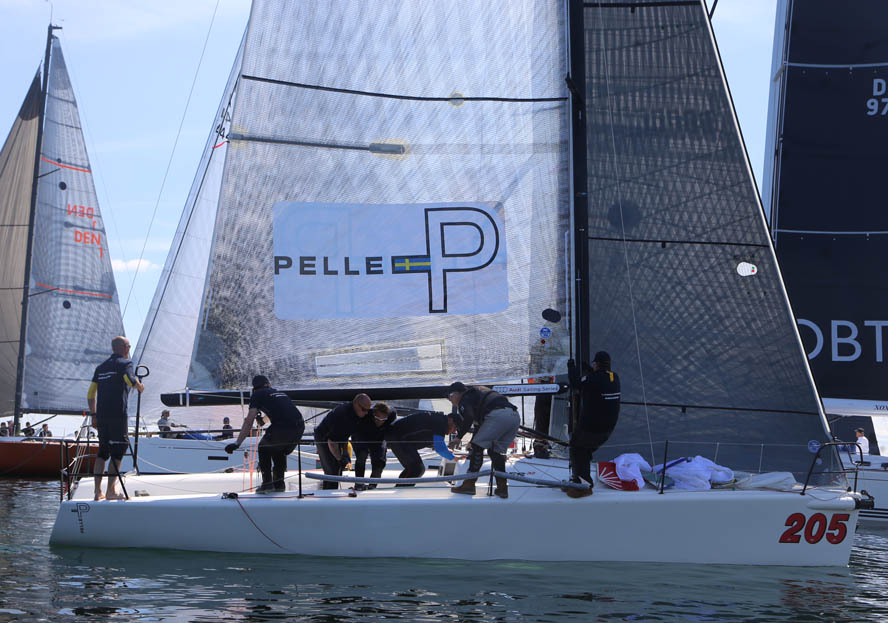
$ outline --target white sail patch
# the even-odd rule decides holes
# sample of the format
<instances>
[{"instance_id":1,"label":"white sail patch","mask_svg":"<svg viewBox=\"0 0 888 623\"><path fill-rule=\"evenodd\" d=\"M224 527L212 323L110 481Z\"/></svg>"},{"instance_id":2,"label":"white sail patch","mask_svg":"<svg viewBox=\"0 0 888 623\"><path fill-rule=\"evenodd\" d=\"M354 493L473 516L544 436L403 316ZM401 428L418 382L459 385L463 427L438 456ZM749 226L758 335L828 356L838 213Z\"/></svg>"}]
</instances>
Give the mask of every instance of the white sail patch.
<instances>
[{"instance_id":1,"label":"white sail patch","mask_svg":"<svg viewBox=\"0 0 888 623\"><path fill-rule=\"evenodd\" d=\"M758 270L757 266L748 262L740 262L737 266L737 273L741 276L751 276L757 274Z\"/></svg>"},{"instance_id":2,"label":"white sail patch","mask_svg":"<svg viewBox=\"0 0 888 623\"><path fill-rule=\"evenodd\" d=\"M507 310L509 303L505 228L499 203L449 203L392 205L279 202L273 206L273 234L274 310L278 319L411 317L438 314L480 314Z\"/></svg>"}]
</instances>

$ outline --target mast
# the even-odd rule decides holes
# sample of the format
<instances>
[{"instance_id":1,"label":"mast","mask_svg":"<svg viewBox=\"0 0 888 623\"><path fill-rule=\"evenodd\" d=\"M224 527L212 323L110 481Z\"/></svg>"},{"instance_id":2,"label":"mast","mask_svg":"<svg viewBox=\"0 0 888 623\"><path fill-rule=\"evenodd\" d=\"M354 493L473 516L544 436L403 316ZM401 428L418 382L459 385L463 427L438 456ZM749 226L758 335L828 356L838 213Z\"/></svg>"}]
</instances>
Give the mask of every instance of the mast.
<instances>
[{"instance_id":1,"label":"mast","mask_svg":"<svg viewBox=\"0 0 888 623\"><path fill-rule=\"evenodd\" d=\"M47 30L47 39L43 71L42 94L38 117L37 147L35 151L35 156L29 217L28 224L27 246L22 294L22 305L20 335L16 379L14 422L14 434L19 435L20 427L24 360L28 305L30 294L30 280L31 256L33 241L34 224L37 201L37 194L45 112L48 87L49 68L53 30L62 28L49 23Z\"/></svg>"},{"instance_id":2,"label":"mast","mask_svg":"<svg viewBox=\"0 0 888 623\"><path fill-rule=\"evenodd\" d=\"M568 14L569 72L566 79L571 95L570 101L571 185L571 212L574 260L572 285L574 317L573 328L573 354L578 370L582 370L582 363L589 360L589 324L588 305L589 295L588 270L589 256L588 249L589 241L587 229L588 219L587 154L585 97L586 87L585 81L584 8L582 0L568 0ZM578 400L572 400L572 415L569 426L571 431L579 409ZM573 397L579 396L577 387L572 387Z\"/></svg>"}]
</instances>

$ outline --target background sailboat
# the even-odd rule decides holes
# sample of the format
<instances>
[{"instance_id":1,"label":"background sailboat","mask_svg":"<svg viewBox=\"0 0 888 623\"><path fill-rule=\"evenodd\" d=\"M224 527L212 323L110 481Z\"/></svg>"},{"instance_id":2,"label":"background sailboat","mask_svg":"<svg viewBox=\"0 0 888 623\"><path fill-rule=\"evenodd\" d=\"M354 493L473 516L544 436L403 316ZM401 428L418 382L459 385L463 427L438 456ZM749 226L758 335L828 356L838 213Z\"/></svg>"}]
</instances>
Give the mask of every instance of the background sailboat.
<instances>
[{"instance_id":1,"label":"background sailboat","mask_svg":"<svg viewBox=\"0 0 888 623\"><path fill-rule=\"evenodd\" d=\"M0 305L2 309L0 344L0 417L12 417L17 428L24 413L82 414L86 408L85 395L95 366L107 356L112 336L124 334L102 213L99 208L75 98L58 37L49 26L42 80L38 70L0 156L0 195L2 199L2 240L3 266ZM12 468L34 474L41 469L35 460L24 460L37 449L3 445L0 473L9 473ZM59 449L51 448L51 475L59 470Z\"/></svg>"},{"instance_id":2,"label":"background sailboat","mask_svg":"<svg viewBox=\"0 0 888 623\"><path fill-rule=\"evenodd\" d=\"M765 172L764 197L770 211L771 232L815 380L837 436L853 442L855 426L866 427L870 440L870 454L879 454L878 442L888 440L888 392L884 380L888 295L883 268L888 230L883 204L884 146L888 137L888 42L883 26L888 18L888 6L879 2L853 3L841 6L822 0L781 0L777 12ZM864 512L863 517L888 519L888 479L881 460L873 458L861 485L876 496L876 510Z\"/></svg>"}]
</instances>

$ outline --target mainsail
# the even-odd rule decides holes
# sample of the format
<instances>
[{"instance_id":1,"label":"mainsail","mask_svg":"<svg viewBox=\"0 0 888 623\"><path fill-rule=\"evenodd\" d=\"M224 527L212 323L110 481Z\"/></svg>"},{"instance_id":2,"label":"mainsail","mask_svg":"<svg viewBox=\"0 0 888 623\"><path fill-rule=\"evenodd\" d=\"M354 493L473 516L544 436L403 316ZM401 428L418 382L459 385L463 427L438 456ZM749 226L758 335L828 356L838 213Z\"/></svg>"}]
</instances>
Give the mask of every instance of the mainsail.
<instances>
[{"instance_id":1,"label":"mainsail","mask_svg":"<svg viewBox=\"0 0 888 623\"><path fill-rule=\"evenodd\" d=\"M888 227L882 183L885 167L885 145L888 140L888 39L884 26L888 17L888 5L882 2L858 2L840 6L824 0L783 1L778 5L769 126L770 147L766 157L766 201L770 208L773 239L815 379L829 411L865 414L888 411L888 392L884 383L888 293L882 268L888 247Z\"/></svg>"},{"instance_id":2,"label":"mainsail","mask_svg":"<svg viewBox=\"0 0 888 623\"><path fill-rule=\"evenodd\" d=\"M741 470L782 470L804 472L811 463L807 440L825 441L825 424L790 312L706 11L703 2L585 2L585 18L589 215L588 219L590 348L608 350L622 379L623 404L619 423L601 458L633 450L661 463L666 440L670 441L669 456L702 455Z\"/></svg>"},{"instance_id":3,"label":"mainsail","mask_svg":"<svg viewBox=\"0 0 888 623\"><path fill-rule=\"evenodd\" d=\"M48 41L45 92L41 93L36 78L4 149L0 188L13 190L4 196L4 235L9 237L3 253L15 253L4 267L4 322L3 348L11 355L4 358L2 398L5 412L12 410L58 413L83 413L86 393L94 368L109 352L111 338L124 333L102 214L99 208L76 103L60 45L51 28ZM15 382L21 385L20 405L15 405Z\"/></svg>"}]
</instances>

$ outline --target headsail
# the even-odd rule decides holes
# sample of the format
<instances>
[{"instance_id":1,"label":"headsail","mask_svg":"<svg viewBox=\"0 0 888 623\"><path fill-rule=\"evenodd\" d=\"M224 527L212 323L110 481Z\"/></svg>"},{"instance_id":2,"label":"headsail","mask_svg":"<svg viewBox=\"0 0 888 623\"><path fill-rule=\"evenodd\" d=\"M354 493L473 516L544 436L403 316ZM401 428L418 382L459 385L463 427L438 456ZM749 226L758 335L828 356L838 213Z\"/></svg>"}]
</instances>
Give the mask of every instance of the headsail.
<instances>
[{"instance_id":1,"label":"headsail","mask_svg":"<svg viewBox=\"0 0 888 623\"><path fill-rule=\"evenodd\" d=\"M75 99L59 41L50 31L48 76L38 168L29 273L27 280L27 309L22 376L21 410L60 413L81 413L86 407L86 391L95 366L108 355L111 338L124 332L105 233L103 216L99 208ZM12 316L21 308L22 284L14 296L17 300ZM34 165L32 161L27 184L33 181ZM27 237L28 225L26 212L22 227Z\"/></svg>"},{"instance_id":2,"label":"headsail","mask_svg":"<svg viewBox=\"0 0 888 623\"><path fill-rule=\"evenodd\" d=\"M149 367L150 373L148 389L142 396L141 412L146 422L153 422L164 408L159 399L160 393L185 389L197 327L223 176L223 167L229 144L227 137L231 129L231 112L237 87L243 50L242 41L203 152L202 158L184 209L133 356L135 363ZM218 427L221 423L207 423L205 414L176 414L176 423L184 423L187 419L197 426ZM131 396L130 414L135 414L135 396Z\"/></svg>"},{"instance_id":3,"label":"headsail","mask_svg":"<svg viewBox=\"0 0 888 623\"><path fill-rule=\"evenodd\" d=\"M821 0L784 1L778 6L769 128L770 149L766 158L766 199L769 203L774 242L816 382L829 412L888 414L888 392L885 385L888 296L883 267L888 247L888 222L883 185L888 124L888 44L884 26L888 17L888 5L879 2L851 3L838 10L835 4Z\"/></svg>"},{"instance_id":4,"label":"headsail","mask_svg":"<svg viewBox=\"0 0 888 623\"><path fill-rule=\"evenodd\" d=\"M805 442L826 440L825 423L793 323L703 2L585 2L585 16L588 167L591 349L608 349L622 378L623 404L620 421L601 457L634 451L661 463L664 441L670 440L670 456L703 455L738 469L806 471L812 459Z\"/></svg>"},{"instance_id":5,"label":"headsail","mask_svg":"<svg viewBox=\"0 0 888 623\"><path fill-rule=\"evenodd\" d=\"M35 76L7 139L0 154L0 265L4 266L0 274L0 352L4 353L0 359L0 417L11 417L15 410L15 397L21 326L22 291L25 278L25 262L34 168L39 122L39 111L42 99L39 71Z\"/></svg>"},{"instance_id":6,"label":"headsail","mask_svg":"<svg viewBox=\"0 0 888 623\"><path fill-rule=\"evenodd\" d=\"M540 337L544 309L566 310L565 248L569 206L563 3L556 0L522 1L466 2L418 2L410 0L367 5L359 1L297 5L258 1L253 5L240 72L206 283L188 385L204 389L249 387L250 376L261 371L288 388L437 383L519 378L551 371L566 357L567 331L563 320L555 340Z\"/></svg>"}]
</instances>

